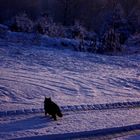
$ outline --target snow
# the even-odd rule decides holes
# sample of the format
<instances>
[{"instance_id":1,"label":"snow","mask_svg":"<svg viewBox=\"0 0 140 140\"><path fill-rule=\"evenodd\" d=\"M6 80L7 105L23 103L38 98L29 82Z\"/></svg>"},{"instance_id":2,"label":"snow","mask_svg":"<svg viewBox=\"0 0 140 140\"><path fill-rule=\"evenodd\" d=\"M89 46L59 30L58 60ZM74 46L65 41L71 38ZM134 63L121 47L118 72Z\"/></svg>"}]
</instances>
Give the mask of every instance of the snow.
<instances>
[{"instance_id":1,"label":"snow","mask_svg":"<svg viewBox=\"0 0 140 140\"><path fill-rule=\"evenodd\" d=\"M113 138L112 140L139 140L140 139L139 130L138 132L136 131L132 132L131 134L131 131L129 135L129 133L123 136L121 136L117 138Z\"/></svg>"},{"instance_id":2,"label":"snow","mask_svg":"<svg viewBox=\"0 0 140 140\"><path fill-rule=\"evenodd\" d=\"M136 135L138 136L132 136L129 138L127 139L130 140L139 140L140 139L140 135Z\"/></svg>"},{"instance_id":3,"label":"snow","mask_svg":"<svg viewBox=\"0 0 140 140\"><path fill-rule=\"evenodd\" d=\"M1 44L0 55L1 62L0 63L0 85L1 97L0 101L2 110L9 109L21 108L25 108L34 106L37 107L41 107L45 96L50 96L60 105L75 105L79 104L96 103L120 102L129 101L135 101L139 100L140 94L139 95L140 85L139 87L140 81L140 55L122 56L105 56L85 53L81 53L75 52L68 50L60 50L42 47L40 46L23 46L14 44L7 43L7 47Z\"/></svg>"},{"instance_id":4,"label":"snow","mask_svg":"<svg viewBox=\"0 0 140 140\"><path fill-rule=\"evenodd\" d=\"M126 49L127 49L126 53L131 54L132 54L136 53L134 54L138 53L139 55L140 51L140 34L138 33L134 35L129 37L129 38L126 43L127 45ZM137 47L136 48L136 46L137 46Z\"/></svg>"},{"instance_id":5,"label":"snow","mask_svg":"<svg viewBox=\"0 0 140 140\"><path fill-rule=\"evenodd\" d=\"M42 137L46 135L52 135L57 134L62 135L62 139L66 134L69 138L70 137L70 133L79 133L77 132L85 133L89 132L93 135L96 131L96 130L115 127L122 127L128 125L132 125L140 123L140 119L139 118L140 114L140 110L139 109L129 110L124 109L120 110L113 110L107 111L109 110L99 111L95 111L69 112L65 113L63 118L58 119L58 121L54 121L48 117L44 117L44 114L30 115L25 115L9 117L1 118L0 123L0 137L3 139L8 139L8 138L12 139L16 138L33 137L35 136Z\"/></svg>"},{"instance_id":6,"label":"snow","mask_svg":"<svg viewBox=\"0 0 140 140\"><path fill-rule=\"evenodd\" d=\"M76 52L66 49L57 49L57 47L49 47L43 44L39 46L28 43L16 42L9 40L0 40L0 111L6 111L20 109L44 108L43 107L44 96L51 97L59 106L69 105L96 104L139 101L140 95L140 54L117 56L112 56L92 54L88 53ZM70 112L66 113L63 118L58 120L57 122L53 122L50 118L43 117L43 114L37 114L13 116L9 116L0 118L0 138L7 139L12 138L36 136L52 134L62 134L72 132L80 132L93 130L97 129L115 127L113 126L120 127L125 125L140 124L140 110L138 109L126 110L87 111L78 113ZM58 44L53 39L48 42L54 42L51 44ZM57 39L55 40L59 41L61 40Z\"/></svg>"}]
</instances>

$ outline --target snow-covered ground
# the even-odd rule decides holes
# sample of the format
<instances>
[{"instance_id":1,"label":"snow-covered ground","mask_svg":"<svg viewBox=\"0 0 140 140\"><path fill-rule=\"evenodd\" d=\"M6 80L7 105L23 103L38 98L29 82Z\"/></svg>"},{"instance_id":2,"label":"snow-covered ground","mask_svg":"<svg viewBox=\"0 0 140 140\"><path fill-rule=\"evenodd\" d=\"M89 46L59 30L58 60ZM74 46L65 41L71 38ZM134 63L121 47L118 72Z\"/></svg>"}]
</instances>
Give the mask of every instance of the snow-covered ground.
<instances>
[{"instance_id":1,"label":"snow-covered ground","mask_svg":"<svg viewBox=\"0 0 140 140\"><path fill-rule=\"evenodd\" d=\"M37 46L33 46L27 45L25 46L8 43L1 43L0 50L0 88L1 96L0 101L1 105L0 108L5 110L6 109L25 108L33 106L38 107L42 107L43 101L45 96L49 96L60 105L68 105L83 104L92 103L90 104L98 103L102 103L131 101L135 101L139 100L140 96L140 55L122 56L106 56L84 53L80 53L72 51L66 50L60 50L48 48Z\"/></svg>"},{"instance_id":2,"label":"snow-covered ground","mask_svg":"<svg viewBox=\"0 0 140 140\"><path fill-rule=\"evenodd\" d=\"M68 105L94 104L123 102L131 102L140 100L140 54L120 56L111 56L92 54L88 53L76 52L69 50L62 50L54 48L49 48L42 46L38 46L27 44L16 43L0 40L0 111L21 109L38 108L43 108L44 96L51 97L59 106ZM24 116L17 116L0 118L0 136L5 139L12 138L41 135L75 132L88 131L101 128L107 128L115 126L121 126L135 124L140 124L140 109L133 109L131 110L122 110L99 112L81 112L78 114L70 113L65 116L57 122L53 122L47 118L43 118L43 114Z\"/></svg>"},{"instance_id":3,"label":"snow-covered ground","mask_svg":"<svg viewBox=\"0 0 140 140\"><path fill-rule=\"evenodd\" d=\"M55 139L55 137L61 139L72 137L77 135L81 136L85 133L87 136L91 136L96 133L96 130L101 129L101 132L106 132L103 129L118 127L124 127L122 126L132 125L140 123L140 110L136 109L130 110L123 109L125 110L114 110L94 111L90 111L72 112L64 113L64 117L62 119L58 119L58 121L54 121L48 117L44 117L44 114L30 115L13 116L11 117L0 118L0 138L5 139L11 139L28 137L29 140L36 137L46 139L50 137L51 138Z\"/></svg>"}]
</instances>

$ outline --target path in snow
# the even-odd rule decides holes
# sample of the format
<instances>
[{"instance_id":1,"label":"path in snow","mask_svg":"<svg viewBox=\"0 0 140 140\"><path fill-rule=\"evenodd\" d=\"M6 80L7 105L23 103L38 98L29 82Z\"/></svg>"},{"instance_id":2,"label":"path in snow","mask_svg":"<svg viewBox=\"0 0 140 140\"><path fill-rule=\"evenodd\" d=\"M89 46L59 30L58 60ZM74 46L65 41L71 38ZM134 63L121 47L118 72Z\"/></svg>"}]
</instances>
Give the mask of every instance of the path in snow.
<instances>
[{"instance_id":1,"label":"path in snow","mask_svg":"<svg viewBox=\"0 0 140 140\"><path fill-rule=\"evenodd\" d=\"M81 136L85 136L83 135L89 136L95 132L97 132L95 130L111 128L118 127L122 127L131 125L140 124L140 120L139 115L140 117L140 109L117 109L115 110L101 110L87 111L75 112L71 111L69 112L65 112L63 118L59 118L58 121L52 121L54 120L48 117L44 117L44 114L28 115L23 115L8 117L1 117L0 120L0 138L3 139L7 139L28 137L49 135L60 134L57 136L61 136L60 135L69 137L71 132L74 135L80 133ZM129 130L129 126L127 129Z\"/></svg>"},{"instance_id":2,"label":"path in snow","mask_svg":"<svg viewBox=\"0 0 140 140\"><path fill-rule=\"evenodd\" d=\"M78 112L76 111L80 112L79 111L99 110L103 110L118 109L129 109L140 108L140 101L136 101L138 102L127 102L119 103L121 102L116 103L104 104L100 104L88 105L90 104L86 105L82 105L66 106L60 106L61 111L64 112L73 111ZM42 108L32 108L30 109L26 109L10 110L0 111L0 117L8 116L19 115L35 114L44 112L44 109Z\"/></svg>"},{"instance_id":3,"label":"path in snow","mask_svg":"<svg viewBox=\"0 0 140 140\"><path fill-rule=\"evenodd\" d=\"M77 138L72 140L139 140L140 136L139 133L140 135L140 130L131 130L133 131L126 130L125 132L125 130L121 132L116 133L118 132L114 133L106 134L101 135L103 134L99 135L96 135L92 137L84 138Z\"/></svg>"}]
</instances>

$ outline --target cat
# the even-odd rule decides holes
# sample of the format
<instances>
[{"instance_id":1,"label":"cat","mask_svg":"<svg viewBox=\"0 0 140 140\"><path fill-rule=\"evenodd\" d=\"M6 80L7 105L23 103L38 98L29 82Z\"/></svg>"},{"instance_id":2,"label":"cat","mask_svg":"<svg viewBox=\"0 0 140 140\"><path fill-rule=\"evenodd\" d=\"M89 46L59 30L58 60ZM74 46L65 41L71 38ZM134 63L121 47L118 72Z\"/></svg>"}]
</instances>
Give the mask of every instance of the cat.
<instances>
[{"instance_id":1,"label":"cat","mask_svg":"<svg viewBox=\"0 0 140 140\"><path fill-rule=\"evenodd\" d=\"M51 115L54 120L57 120L56 115L60 117L64 116L63 115L61 112L61 111L58 105L51 100L51 98L47 98L45 97L44 103L45 117L47 114Z\"/></svg>"}]
</instances>

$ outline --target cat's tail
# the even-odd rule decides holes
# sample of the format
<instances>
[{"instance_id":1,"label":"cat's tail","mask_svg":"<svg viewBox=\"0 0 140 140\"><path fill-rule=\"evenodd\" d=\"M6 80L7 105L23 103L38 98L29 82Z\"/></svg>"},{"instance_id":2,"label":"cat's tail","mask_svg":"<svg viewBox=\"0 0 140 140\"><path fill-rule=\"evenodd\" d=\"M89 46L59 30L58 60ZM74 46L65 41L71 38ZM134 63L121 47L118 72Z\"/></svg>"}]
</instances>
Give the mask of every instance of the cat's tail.
<instances>
[{"instance_id":1,"label":"cat's tail","mask_svg":"<svg viewBox=\"0 0 140 140\"><path fill-rule=\"evenodd\" d=\"M63 117L63 115L60 110L59 112L58 110L57 114L59 117Z\"/></svg>"}]
</instances>

